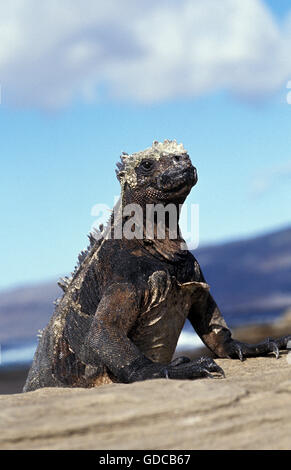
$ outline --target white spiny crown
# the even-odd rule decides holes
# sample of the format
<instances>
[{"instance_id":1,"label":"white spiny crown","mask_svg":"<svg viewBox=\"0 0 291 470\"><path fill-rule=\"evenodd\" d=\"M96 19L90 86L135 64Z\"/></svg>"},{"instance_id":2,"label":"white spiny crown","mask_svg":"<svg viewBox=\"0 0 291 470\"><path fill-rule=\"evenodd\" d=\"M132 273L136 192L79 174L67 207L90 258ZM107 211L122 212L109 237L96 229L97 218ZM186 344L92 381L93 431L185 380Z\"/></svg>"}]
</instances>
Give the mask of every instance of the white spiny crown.
<instances>
[{"instance_id":1,"label":"white spiny crown","mask_svg":"<svg viewBox=\"0 0 291 470\"><path fill-rule=\"evenodd\" d=\"M182 143L178 144L176 140L167 140L167 139L162 142L154 141L151 147L148 148L143 151L137 152L129 155L123 152L120 158L122 163L117 164L118 169L116 172L118 178L123 188L125 183L127 183L132 187L136 186L137 180L136 176L135 169L141 162L143 159L148 158L158 160L163 156L179 155L188 154L184 147Z\"/></svg>"}]
</instances>

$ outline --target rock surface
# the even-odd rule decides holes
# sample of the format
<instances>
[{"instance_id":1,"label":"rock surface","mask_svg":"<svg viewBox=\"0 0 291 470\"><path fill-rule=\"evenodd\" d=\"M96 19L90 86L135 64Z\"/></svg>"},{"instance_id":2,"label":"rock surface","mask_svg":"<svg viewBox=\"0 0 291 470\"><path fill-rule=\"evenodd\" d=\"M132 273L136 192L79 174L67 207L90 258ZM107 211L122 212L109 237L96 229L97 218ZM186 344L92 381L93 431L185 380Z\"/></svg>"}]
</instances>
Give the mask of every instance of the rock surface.
<instances>
[{"instance_id":1,"label":"rock surface","mask_svg":"<svg viewBox=\"0 0 291 470\"><path fill-rule=\"evenodd\" d=\"M278 361L273 357L247 359L242 363L237 360L220 359L216 362L224 368L226 379L204 379L192 381L155 380L128 385L120 384L105 385L95 389L43 389L24 394L6 395L0 396L0 449L7 449L151 449L291 449L291 355L283 353Z\"/></svg>"}]
</instances>

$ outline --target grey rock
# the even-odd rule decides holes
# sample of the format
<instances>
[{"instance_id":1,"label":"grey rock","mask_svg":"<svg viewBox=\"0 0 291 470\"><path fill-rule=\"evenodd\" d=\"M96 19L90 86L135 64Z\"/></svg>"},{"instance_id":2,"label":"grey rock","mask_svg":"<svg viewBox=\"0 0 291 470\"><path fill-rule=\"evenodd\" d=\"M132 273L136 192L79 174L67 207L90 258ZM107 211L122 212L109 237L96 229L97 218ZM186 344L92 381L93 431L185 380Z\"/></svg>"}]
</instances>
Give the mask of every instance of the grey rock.
<instances>
[{"instance_id":1,"label":"grey rock","mask_svg":"<svg viewBox=\"0 0 291 470\"><path fill-rule=\"evenodd\" d=\"M282 353L280 359L265 357L247 359L242 364L239 360L217 359L217 363L223 368L226 374L226 379L203 379L191 381L181 381L161 379L135 383L129 385L119 384L104 385L97 388L87 389L46 388L24 394L6 395L0 396L0 449L188 449L291 449L291 364L286 353Z\"/></svg>"}]
</instances>

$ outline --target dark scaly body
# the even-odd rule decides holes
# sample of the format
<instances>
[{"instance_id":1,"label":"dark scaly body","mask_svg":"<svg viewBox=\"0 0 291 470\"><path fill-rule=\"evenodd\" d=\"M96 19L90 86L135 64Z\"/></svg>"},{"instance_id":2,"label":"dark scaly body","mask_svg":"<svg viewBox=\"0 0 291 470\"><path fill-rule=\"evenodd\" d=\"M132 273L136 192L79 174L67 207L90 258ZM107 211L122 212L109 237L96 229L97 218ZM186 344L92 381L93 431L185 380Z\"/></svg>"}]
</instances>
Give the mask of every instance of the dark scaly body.
<instances>
[{"instance_id":1,"label":"dark scaly body","mask_svg":"<svg viewBox=\"0 0 291 470\"><path fill-rule=\"evenodd\" d=\"M24 390L28 391L47 386L90 387L113 381L126 383L159 377L180 378L194 378L222 372L212 359L190 361L185 357L170 363L184 323L187 317L205 344L219 357L263 354L286 347L289 337L252 346L239 343L231 338L231 334L209 290L197 261L189 251L180 249L182 238L161 240L112 238L115 220L112 216L102 241L90 237L91 244L87 252L81 254L80 264L71 278L66 281L63 287L65 293L58 303L52 318L42 334ZM197 175L182 145L166 140L163 144L154 143L153 147L137 154L123 158L123 165L119 164L118 176L121 182L123 204L138 203L143 207L150 203L183 203L192 186L196 183ZM151 172L142 167L144 161L150 161L154 167Z\"/></svg>"}]
</instances>

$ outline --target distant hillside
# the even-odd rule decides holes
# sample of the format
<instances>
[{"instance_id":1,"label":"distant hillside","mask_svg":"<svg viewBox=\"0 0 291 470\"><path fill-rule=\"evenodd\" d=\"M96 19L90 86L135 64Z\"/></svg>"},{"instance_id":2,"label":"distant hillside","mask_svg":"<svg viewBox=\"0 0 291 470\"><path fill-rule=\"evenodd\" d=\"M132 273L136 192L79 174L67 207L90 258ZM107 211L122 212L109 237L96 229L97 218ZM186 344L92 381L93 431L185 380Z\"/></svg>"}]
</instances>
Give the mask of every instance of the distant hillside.
<instances>
[{"instance_id":1,"label":"distant hillside","mask_svg":"<svg viewBox=\"0 0 291 470\"><path fill-rule=\"evenodd\" d=\"M236 242L204 247L196 250L194 254L200 263L205 276L211 286L211 290L221 309L229 325L234 326L251 322L263 322L274 318L291 306L291 228L267 235L251 239ZM11 290L0 293L0 342L7 343L36 340L37 331L45 326L53 311L53 300L58 297L60 291L55 281Z\"/></svg>"},{"instance_id":2,"label":"distant hillside","mask_svg":"<svg viewBox=\"0 0 291 470\"><path fill-rule=\"evenodd\" d=\"M23 341L25 342L35 340L38 330L45 326L53 311L53 302L60 294L60 290L56 282L49 282L0 292L0 343L7 343Z\"/></svg>"},{"instance_id":3,"label":"distant hillside","mask_svg":"<svg viewBox=\"0 0 291 470\"><path fill-rule=\"evenodd\" d=\"M287 307L291 306L291 227L267 235L245 240L213 246L207 246L193 252L200 264L207 280L211 286L211 290L214 296L230 325L236 325L248 322L267 321L282 313Z\"/></svg>"}]
</instances>

